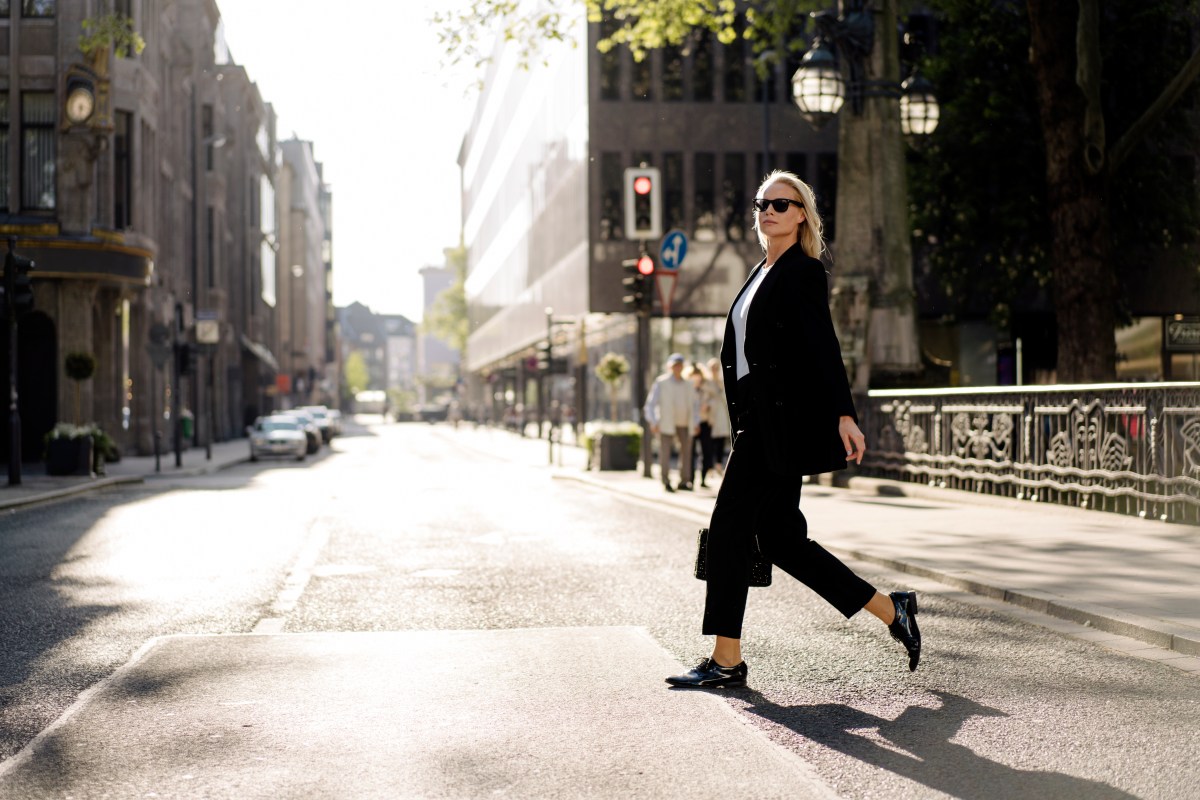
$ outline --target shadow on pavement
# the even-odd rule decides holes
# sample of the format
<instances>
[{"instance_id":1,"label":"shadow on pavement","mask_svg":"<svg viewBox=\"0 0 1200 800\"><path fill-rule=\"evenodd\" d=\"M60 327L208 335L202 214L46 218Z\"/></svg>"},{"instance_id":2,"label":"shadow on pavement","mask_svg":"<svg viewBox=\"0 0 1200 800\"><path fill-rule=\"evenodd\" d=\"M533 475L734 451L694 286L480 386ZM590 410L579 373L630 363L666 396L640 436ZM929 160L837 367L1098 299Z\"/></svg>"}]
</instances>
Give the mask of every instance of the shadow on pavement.
<instances>
[{"instance_id":1,"label":"shadow on pavement","mask_svg":"<svg viewBox=\"0 0 1200 800\"><path fill-rule=\"evenodd\" d=\"M1104 783L1055 772L1017 769L982 757L969 748L950 741L968 718L1008 716L1003 712L950 693L934 692L943 702L939 709L911 705L892 721L839 703L781 707L752 689L737 693L748 705L746 710L822 745L954 797L969 800L992 800L998 797L1053 800L1085 799L1090 800L1125 800L1137 797ZM873 729L895 750L877 742L877 738L861 734Z\"/></svg>"}]
</instances>

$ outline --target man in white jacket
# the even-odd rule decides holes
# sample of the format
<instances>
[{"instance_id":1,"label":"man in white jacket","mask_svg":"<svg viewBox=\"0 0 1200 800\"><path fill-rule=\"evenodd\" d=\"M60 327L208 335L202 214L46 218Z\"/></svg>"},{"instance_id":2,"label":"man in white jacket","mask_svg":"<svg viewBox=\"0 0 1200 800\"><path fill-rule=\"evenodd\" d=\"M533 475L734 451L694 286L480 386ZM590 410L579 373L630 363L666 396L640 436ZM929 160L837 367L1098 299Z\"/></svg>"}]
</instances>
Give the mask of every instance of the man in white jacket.
<instances>
[{"instance_id":1,"label":"man in white jacket","mask_svg":"<svg viewBox=\"0 0 1200 800\"><path fill-rule=\"evenodd\" d=\"M684 355L674 352L667 360L668 372L657 378L650 391L643 410L652 434L659 435L659 458L661 479L667 492L675 491L670 482L670 458L673 441L677 440L680 457L680 490L693 490L693 464L691 438L699 423L698 397L691 382L683 379Z\"/></svg>"}]
</instances>

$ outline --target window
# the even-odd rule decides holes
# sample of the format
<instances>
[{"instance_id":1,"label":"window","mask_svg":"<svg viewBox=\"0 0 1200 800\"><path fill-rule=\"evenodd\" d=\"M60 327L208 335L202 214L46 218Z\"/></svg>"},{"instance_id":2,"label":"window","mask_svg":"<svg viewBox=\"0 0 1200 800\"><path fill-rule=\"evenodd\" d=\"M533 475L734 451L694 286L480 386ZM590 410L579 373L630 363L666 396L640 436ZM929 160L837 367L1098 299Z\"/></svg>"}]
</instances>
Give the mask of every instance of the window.
<instances>
[{"instance_id":1,"label":"window","mask_svg":"<svg viewBox=\"0 0 1200 800\"><path fill-rule=\"evenodd\" d=\"M722 187L723 205L725 216L725 232L727 240L737 242L746 239L748 221L746 170L746 159L744 153L726 153L724 157L724 167Z\"/></svg>"},{"instance_id":2,"label":"window","mask_svg":"<svg viewBox=\"0 0 1200 800\"><path fill-rule=\"evenodd\" d=\"M9 196L10 180L8 152L10 119L9 114L9 92L0 92L0 210L7 211L9 206Z\"/></svg>"},{"instance_id":3,"label":"window","mask_svg":"<svg viewBox=\"0 0 1200 800\"><path fill-rule=\"evenodd\" d=\"M56 0L23 0L22 11L22 16L27 17L38 17L51 18L55 16L56 8Z\"/></svg>"},{"instance_id":4,"label":"window","mask_svg":"<svg viewBox=\"0 0 1200 800\"><path fill-rule=\"evenodd\" d=\"M113 227L118 230L132 227L132 147L131 136L133 128L131 113L118 111L114 116L114 209Z\"/></svg>"},{"instance_id":5,"label":"window","mask_svg":"<svg viewBox=\"0 0 1200 800\"><path fill-rule=\"evenodd\" d=\"M632 61L632 96L635 101L647 101L652 100L651 53L646 53L642 61Z\"/></svg>"},{"instance_id":6,"label":"window","mask_svg":"<svg viewBox=\"0 0 1200 800\"><path fill-rule=\"evenodd\" d=\"M203 144L205 148L205 157L206 171L212 171L214 166L214 139L213 132L214 128L213 121L213 106L206 104L202 108L202 119L201 123Z\"/></svg>"},{"instance_id":7,"label":"window","mask_svg":"<svg viewBox=\"0 0 1200 800\"><path fill-rule=\"evenodd\" d=\"M11 10L11 5L10 0L0 0L0 16L6 17L10 16Z\"/></svg>"},{"instance_id":8,"label":"window","mask_svg":"<svg viewBox=\"0 0 1200 800\"><path fill-rule=\"evenodd\" d=\"M725 102L740 102L746 100L745 78L746 60L746 42L743 37L744 21L740 16L735 22L734 29L736 37L733 42L724 47L725 97Z\"/></svg>"},{"instance_id":9,"label":"window","mask_svg":"<svg viewBox=\"0 0 1200 800\"><path fill-rule=\"evenodd\" d=\"M711 241L715 239L715 156L711 153L696 153L694 157L694 236L697 241Z\"/></svg>"},{"instance_id":10,"label":"window","mask_svg":"<svg viewBox=\"0 0 1200 800\"><path fill-rule=\"evenodd\" d=\"M714 94L714 77L712 35L706 31L699 31L692 52L692 96L694 101L712 101Z\"/></svg>"},{"instance_id":11,"label":"window","mask_svg":"<svg viewBox=\"0 0 1200 800\"><path fill-rule=\"evenodd\" d=\"M601 154L601 206L599 240L614 240L623 238L623 210L622 199L624 174L621 153L606 152Z\"/></svg>"},{"instance_id":12,"label":"window","mask_svg":"<svg viewBox=\"0 0 1200 800\"><path fill-rule=\"evenodd\" d=\"M667 101L681 101L683 97L683 57L682 48L678 46L667 46L662 49L662 63L663 99Z\"/></svg>"},{"instance_id":13,"label":"window","mask_svg":"<svg viewBox=\"0 0 1200 800\"><path fill-rule=\"evenodd\" d=\"M599 55L600 65L599 77L600 81L600 100L619 100L621 96L621 54L625 51L620 47L614 47ZM605 17L602 21L600 27L600 38L609 38L617 29L616 20L611 17Z\"/></svg>"},{"instance_id":14,"label":"window","mask_svg":"<svg viewBox=\"0 0 1200 800\"><path fill-rule=\"evenodd\" d=\"M834 240L836 236L836 219L835 214L837 191L838 167L838 161L836 153L823 153L817 155L816 172L816 203L822 218L826 240Z\"/></svg>"},{"instance_id":15,"label":"window","mask_svg":"<svg viewBox=\"0 0 1200 800\"><path fill-rule=\"evenodd\" d=\"M685 222L683 202L683 155L678 152L669 152L663 154L663 195L662 220L665 231L684 228Z\"/></svg>"},{"instance_id":16,"label":"window","mask_svg":"<svg viewBox=\"0 0 1200 800\"><path fill-rule=\"evenodd\" d=\"M205 232L207 244L206 261L206 285L211 288L216 286L215 272L216 260L215 221L214 208L208 205L206 209Z\"/></svg>"},{"instance_id":17,"label":"window","mask_svg":"<svg viewBox=\"0 0 1200 800\"><path fill-rule=\"evenodd\" d=\"M56 206L56 131L57 107L54 93L25 92L21 96L22 139L21 144L21 204L23 208L35 210L54 210Z\"/></svg>"},{"instance_id":18,"label":"window","mask_svg":"<svg viewBox=\"0 0 1200 800\"><path fill-rule=\"evenodd\" d=\"M786 169L799 177L806 182L811 182L807 176L807 154L800 152L788 152L786 155Z\"/></svg>"},{"instance_id":19,"label":"window","mask_svg":"<svg viewBox=\"0 0 1200 800\"><path fill-rule=\"evenodd\" d=\"M760 77L757 67L754 71L754 78L755 88L754 97L757 102L775 102L777 98L776 85L777 66L774 62L767 64L767 72L765 76Z\"/></svg>"}]
</instances>

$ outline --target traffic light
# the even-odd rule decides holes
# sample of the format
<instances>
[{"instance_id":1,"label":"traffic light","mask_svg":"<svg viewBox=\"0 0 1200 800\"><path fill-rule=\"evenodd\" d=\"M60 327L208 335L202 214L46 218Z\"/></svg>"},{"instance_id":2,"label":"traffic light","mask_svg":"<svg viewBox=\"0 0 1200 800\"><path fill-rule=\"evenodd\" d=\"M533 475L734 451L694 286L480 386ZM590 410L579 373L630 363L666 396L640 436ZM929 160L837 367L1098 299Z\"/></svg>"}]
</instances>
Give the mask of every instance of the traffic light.
<instances>
[{"instance_id":1,"label":"traffic light","mask_svg":"<svg viewBox=\"0 0 1200 800\"><path fill-rule=\"evenodd\" d=\"M547 372L551 371L553 363L552 358L552 349L550 341L539 343L537 350L537 369L541 372Z\"/></svg>"},{"instance_id":2,"label":"traffic light","mask_svg":"<svg viewBox=\"0 0 1200 800\"><path fill-rule=\"evenodd\" d=\"M6 309L17 315L31 311L34 307L34 296L29 272L34 269L34 262L30 259L16 255L13 251L11 243L5 261L5 286L4 297Z\"/></svg>"},{"instance_id":3,"label":"traffic light","mask_svg":"<svg viewBox=\"0 0 1200 800\"><path fill-rule=\"evenodd\" d=\"M624 175L625 181L624 205L626 238L630 240L656 240L662 236L662 193L660 172L657 168L647 167L626 168Z\"/></svg>"},{"instance_id":4,"label":"traffic light","mask_svg":"<svg viewBox=\"0 0 1200 800\"><path fill-rule=\"evenodd\" d=\"M178 374L182 376L189 375L194 371L194 353L195 349L189 342L180 342L175 345L176 358L178 369Z\"/></svg>"},{"instance_id":5,"label":"traffic light","mask_svg":"<svg viewBox=\"0 0 1200 800\"><path fill-rule=\"evenodd\" d=\"M622 284L625 291L623 298L624 305L630 312L635 313L651 310L653 299L652 293L655 268L654 260L648 254L642 254L639 258L623 260L622 265L623 273Z\"/></svg>"}]
</instances>

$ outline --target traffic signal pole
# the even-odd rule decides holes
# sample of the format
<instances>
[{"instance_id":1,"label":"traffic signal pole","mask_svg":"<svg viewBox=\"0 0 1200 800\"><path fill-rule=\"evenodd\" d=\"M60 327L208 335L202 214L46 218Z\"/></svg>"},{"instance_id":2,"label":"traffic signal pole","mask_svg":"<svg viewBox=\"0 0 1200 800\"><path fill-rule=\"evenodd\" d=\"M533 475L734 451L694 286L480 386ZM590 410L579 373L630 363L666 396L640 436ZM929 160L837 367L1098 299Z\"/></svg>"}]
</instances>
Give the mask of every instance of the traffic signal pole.
<instances>
[{"instance_id":1,"label":"traffic signal pole","mask_svg":"<svg viewBox=\"0 0 1200 800\"><path fill-rule=\"evenodd\" d=\"M9 330L10 434L10 448L8 468L8 486L21 485L21 425L18 404L18 331L17 316L13 301L15 289L15 267L13 263L13 249L15 245L15 239L9 238L9 250L5 266L5 299Z\"/></svg>"}]
</instances>

